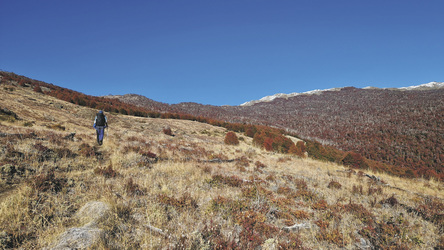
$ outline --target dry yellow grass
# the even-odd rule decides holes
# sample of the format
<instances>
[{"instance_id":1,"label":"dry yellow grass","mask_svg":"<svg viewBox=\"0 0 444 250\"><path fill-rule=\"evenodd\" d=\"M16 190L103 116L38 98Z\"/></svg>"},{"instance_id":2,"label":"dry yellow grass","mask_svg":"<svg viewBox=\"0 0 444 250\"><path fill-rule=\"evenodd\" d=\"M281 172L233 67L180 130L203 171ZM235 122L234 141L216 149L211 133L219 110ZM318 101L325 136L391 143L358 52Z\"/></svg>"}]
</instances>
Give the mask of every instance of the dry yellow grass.
<instances>
[{"instance_id":1,"label":"dry yellow grass","mask_svg":"<svg viewBox=\"0 0 444 250\"><path fill-rule=\"evenodd\" d=\"M102 201L113 207L98 224L105 234L91 247L116 249L131 248L155 249L160 248L204 248L231 247L247 248L274 242L284 247L299 246L306 248L356 248L362 239L374 245L416 248L432 248L443 242L441 220L435 220L417 212L421 206L435 204L436 214L442 216L443 184L433 180L410 180L379 173L363 172L380 177L385 183L376 182L361 174L351 173L341 165L264 151L252 145L252 139L240 134L240 146L229 146L224 144L225 129L191 121L143 118L108 114L109 126L103 146L97 146L92 126L95 110L60 101L18 86L14 91L0 91L0 106L16 113L21 120L0 122L0 132L8 135L1 138L3 145L0 151L0 166L3 170L0 185L0 241L4 247L40 248L50 246L69 228L81 226L84 222L73 214L89 201ZM289 233L282 228L296 224L304 224L308 227ZM3 169L8 164L17 168L14 174ZM174 137L163 133L164 127L171 127ZM75 131L74 142L62 138ZM376 227L380 236L375 236L370 226ZM393 196L397 204L387 202ZM338 183L336 187L330 186L332 182Z\"/></svg>"}]
</instances>

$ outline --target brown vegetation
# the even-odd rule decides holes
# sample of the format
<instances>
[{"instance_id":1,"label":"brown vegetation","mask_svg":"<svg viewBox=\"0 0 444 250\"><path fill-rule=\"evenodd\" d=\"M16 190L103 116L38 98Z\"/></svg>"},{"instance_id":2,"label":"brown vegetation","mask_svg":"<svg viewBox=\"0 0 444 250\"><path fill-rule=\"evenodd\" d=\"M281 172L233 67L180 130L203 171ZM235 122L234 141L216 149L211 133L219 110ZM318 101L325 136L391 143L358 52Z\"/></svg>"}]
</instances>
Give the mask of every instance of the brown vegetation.
<instances>
[{"instance_id":1,"label":"brown vegetation","mask_svg":"<svg viewBox=\"0 0 444 250\"><path fill-rule=\"evenodd\" d=\"M0 92L0 107L13 111L21 120L0 120L0 226L0 241L5 248L39 249L52 245L68 229L83 225L83 219L74 215L85 204L91 201L99 201L109 204L111 209L95 225L104 232L91 248L123 249L190 248L243 249L272 246L285 249L300 248L358 248L363 241L379 249L398 248L415 249L441 247L443 243L443 184L434 180L400 178L364 169L357 173L343 165L285 153L288 144L295 146L266 128L262 130L260 126L230 125L232 129L240 129L240 133L251 134L252 130L263 134L255 140L247 135L235 148L224 143L227 128L186 120L170 120L125 116L112 112L108 116L112 128L100 147L96 145L92 123L96 110L61 101L48 95L38 94L28 87L18 87L12 92L6 91ZM318 157L331 157L342 160L346 155L323 146L308 142L306 151L321 152ZM268 151L259 141L267 138L278 151ZM174 127L175 137L164 134L162 129L168 126ZM62 131L47 124L60 124L66 128ZM24 125L29 121L35 122L31 128Z\"/></svg>"},{"instance_id":2,"label":"brown vegetation","mask_svg":"<svg viewBox=\"0 0 444 250\"><path fill-rule=\"evenodd\" d=\"M239 141L237 136L233 131L232 133L231 131L227 133L224 140L225 144L230 145L239 145Z\"/></svg>"}]
</instances>

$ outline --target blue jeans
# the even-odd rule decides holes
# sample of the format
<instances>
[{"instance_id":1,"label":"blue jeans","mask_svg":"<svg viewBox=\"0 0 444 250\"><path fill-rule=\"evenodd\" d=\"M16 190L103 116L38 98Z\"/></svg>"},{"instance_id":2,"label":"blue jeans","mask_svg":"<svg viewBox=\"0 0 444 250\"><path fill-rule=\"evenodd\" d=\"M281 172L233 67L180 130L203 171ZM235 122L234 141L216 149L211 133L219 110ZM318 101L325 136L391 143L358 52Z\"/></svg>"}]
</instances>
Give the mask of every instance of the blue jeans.
<instances>
[{"instance_id":1,"label":"blue jeans","mask_svg":"<svg viewBox=\"0 0 444 250\"><path fill-rule=\"evenodd\" d=\"M100 145L101 145L103 140L105 127L103 126L96 126L97 140L97 141L99 144Z\"/></svg>"}]
</instances>

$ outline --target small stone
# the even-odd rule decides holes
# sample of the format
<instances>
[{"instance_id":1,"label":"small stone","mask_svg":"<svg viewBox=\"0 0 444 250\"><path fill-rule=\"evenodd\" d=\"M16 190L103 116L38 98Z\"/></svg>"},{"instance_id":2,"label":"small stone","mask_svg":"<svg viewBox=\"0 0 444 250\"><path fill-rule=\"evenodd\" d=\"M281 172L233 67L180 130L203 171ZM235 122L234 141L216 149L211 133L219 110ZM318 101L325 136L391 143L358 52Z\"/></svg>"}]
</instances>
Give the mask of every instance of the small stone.
<instances>
[{"instance_id":1,"label":"small stone","mask_svg":"<svg viewBox=\"0 0 444 250\"><path fill-rule=\"evenodd\" d=\"M277 240L273 238L269 238L271 239L267 239L262 246L262 249L265 250L273 250L277 249Z\"/></svg>"},{"instance_id":2,"label":"small stone","mask_svg":"<svg viewBox=\"0 0 444 250\"><path fill-rule=\"evenodd\" d=\"M368 240L364 239L365 238L360 238L360 243L357 243L356 246L360 249L371 249L372 247Z\"/></svg>"},{"instance_id":3,"label":"small stone","mask_svg":"<svg viewBox=\"0 0 444 250\"><path fill-rule=\"evenodd\" d=\"M86 204L77 212L76 216L84 220L90 220L95 221L99 219L104 216L106 212L110 209L108 204L102 202L96 201L91 201Z\"/></svg>"}]
</instances>

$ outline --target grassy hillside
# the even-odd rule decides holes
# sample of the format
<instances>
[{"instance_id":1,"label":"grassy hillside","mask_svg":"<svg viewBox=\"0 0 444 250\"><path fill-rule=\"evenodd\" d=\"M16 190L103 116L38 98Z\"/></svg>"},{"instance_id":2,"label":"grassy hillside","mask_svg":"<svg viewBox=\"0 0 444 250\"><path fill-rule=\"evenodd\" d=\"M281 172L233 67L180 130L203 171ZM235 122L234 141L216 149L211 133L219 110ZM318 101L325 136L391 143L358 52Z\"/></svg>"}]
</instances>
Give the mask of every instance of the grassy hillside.
<instances>
[{"instance_id":1,"label":"grassy hillside","mask_svg":"<svg viewBox=\"0 0 444 250\"><path fill-rule=\"evenodd\" d=\"M352 151L361 155L370 160L386 164L385 171L394 175L406 177L423 177L444 180L444 122L444 89L416 90L404 91L392 89L360 89L349 87L336 91L328 91L314 95L301 95L288 98L277 98L270 102L264 102L249 106L226 106L220 107L190 103L184 103L169 105L154 102L142 96L132 95L119 96L115 99L154 110L190 114L196 116L202 116L230 122L261 124L277 127L290 131L305 139L312 139L345 151Z\"/></svg>"},{"instance_id":2,"label":"grassy hillside","mask_svg":"<svg viewBox=\"0 0 444 250\"><path fill-rule=\"evenodd\" d=\"M36 92L29 88L7 86L0 89L0 167L1 171L0 192L0 245L5 248L39 248L56 246L66 231L74 235L75 229L86 228L99 233L90 247L113 249L137 248L148 249L164 248L251 249L261 246L265 249L366 247L419 249L444 247L443 228L444 199L443 184L432 180L406 179L368 172L356 172L339 165L266 151L254 146L251 138L238 134L240 141L238 146L224 145L226 129L192 121L144 118L107 113L110 125L103 146L97 146L92 126L95 110L59 100ZM82 213L84 205L94 201L100 202L108 207L100 218L89 224L87 217L94 215ZM163 132L165 128L171 128L172 136ZM73 246L78 246L79 242L72 242Z\"/></svg>"}]
</instances>

